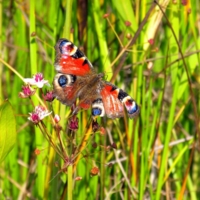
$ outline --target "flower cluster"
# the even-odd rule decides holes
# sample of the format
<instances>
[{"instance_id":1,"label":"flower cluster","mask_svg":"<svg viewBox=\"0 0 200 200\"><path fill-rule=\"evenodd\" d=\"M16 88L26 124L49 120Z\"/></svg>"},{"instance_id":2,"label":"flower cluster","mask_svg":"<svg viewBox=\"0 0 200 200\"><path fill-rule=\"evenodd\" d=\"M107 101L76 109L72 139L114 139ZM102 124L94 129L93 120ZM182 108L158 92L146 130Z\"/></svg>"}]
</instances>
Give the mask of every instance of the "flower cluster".
<instances>
[{"instance_id":1,"label":"flower cluster","mask_svg":"<svg viewBox=\"0 0 200 200\"><path fill-rule=\"evenodd\" d=\"M55 99L53 91L46 90L45 94L42 88L46 85L49 86L48 80L45 80L42 73L37 73L31 78L25 78L23 82L27 85L22 86L22 91L18 93L20 98L29 98L30 102L34 107L33 111L29 113L28 120L32 122L34 125L38 126L43 134L49 142L53 148L57 151L66 164L63 169L65 169L69 164L73 164L75 168L80 158L79 153L77 149L73 152L71 156L68 156L68 153L66 151L65 142L63 142L63 138L61 135L61 130L63 133L63 127L59 125L60 120L60 116L56 114L50 118L56 135L58 139L56 141L51 138L51 135L48 129L42 121L46 117L52 114L48 105L52 108L52 104L48 104L48 102L52 102ZM71 141L66 141L69 143L73 141L74 134L78 130L79 126L79 121L76 115L76 104L74 103L71 107L72 116L69 117L67 124L66 138L67 138ZM89 128L87 133L91 134L95 132L99 131L101 135L105 134L105 130L98 125L97 121L93 121L92 126L92 132ZM40 98L41 105L36 106L34 105L34 101L32 101L32 97L36 92L37 88L41 89L38 94L42 94L41 95L43 99L43 103ZM99 174L99 168L95 166L90 171L91 176L95 176ZM35 155L40 155L40 149L35 148ZM97 144L93 143L93 147L96 148ZM81 179L81 177L77 177L77 181ZM83 144L86 144L84 139Z\"/></svg>"},{"instance_id":2,"label":"flower cluster","mask_svg":"<svg viewBox=\"0 0 200 200\"><path fill-rule=\"evenodd\" d=\"M37 73L37 74L32 77L34 78L25 78L24 81L26 85L24 86L22 86L22 90L19 94L19 97L22 98L27 98L35 94L36 90L37 89L34 89L30 86L35 86L39 88L41 88L45 85L48 85L49 86L48 80L44 80L43 75L42 73ZM53 100L53 95L52 93L48 94L48 92L45 97L45 98L50 101L49 99Z\"/></svg>"},{"instance_id":3,"label":"flower cluster","mask_svg":"<svg viewBox=\"0 0 200 200\"><path fill-rule=\"evenodd\" d=\"M51 114L52 113L48 111L45 107L41 106L36 106L33 112L28 114L31 115L27 118L35 124L37 124L43 119L47 116Z\"/></svg>"},{"instance_id":4,"label":"flower cluster","mask_svg":"<svg viewBox=\"0 0 200 200\"><path fill-rule=\"evenodd\" d=\"M32 77L34 78L25 78L24 81L25 83L30 85L37 86L39 88L41 88L45 85L49 85L48 80L44 80L43 74L41 73L37 73L37 74Z\"/></svg>"},{"instance_id":5,"label":"flower cluster","mask_svg":"<svg viewBox=\"0 0 200 200\"><path fill-rule=\"evenodd\" d=\"M48 80L45 80L42 73L38 73L34 75L33 78L25 78L24 81L26 85L24 86L22 86L22 90L23 91L19 92L19 97L22 98L27 98L35 94L36 90L36 89L31 87L31 86L35 86L39 88L41 88L45 85L50 86ZM44 106L36 106L33 112L29 114L28 120L32 121L35 124L37 124L43 119L47 116L51 114ZM47 101L53 101L54 97L53 98L53 93L54 92L50 91L45 94L47 95L43 95L44 100Z\"/></svg>"}]
</instances>

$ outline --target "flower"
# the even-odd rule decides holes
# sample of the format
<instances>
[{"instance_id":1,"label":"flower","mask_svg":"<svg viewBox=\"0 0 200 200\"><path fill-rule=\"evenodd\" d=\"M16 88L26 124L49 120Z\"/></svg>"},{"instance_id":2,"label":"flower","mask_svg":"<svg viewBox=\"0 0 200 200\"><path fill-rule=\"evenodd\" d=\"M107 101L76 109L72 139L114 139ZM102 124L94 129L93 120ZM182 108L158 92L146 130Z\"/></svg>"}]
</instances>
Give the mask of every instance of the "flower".
<instances>
[{"instance_id":1,"label":"flower","mask_svg":"<svg viewBox=\"0 0 200 200\"><path fill-rule=\"evenodd\" d=\"M27 118L35 124L38 124L40 120L39 115L40 114L36 113L32 112L34 113L29 113L30 117Z\"/></svg>"},{"instance_id":2,"label":"flower","mask_svg":"<svg viewBox=\"0 0 200 200\"><path fill-rule=\"evenodd\" d=\"M181 2L183 6L186 6L188 2L187 0L182 0Z\"/></svg>"},{"instance_id":3,"label":"flower","mask_svg":"<svg viewBox=\"0 0 200 200\"><path fill-rule=\"evenodd\" d=\"M79 181L83 179L82 178L81 176L77 176L76 178L75 176L75 181Z\"/></svg>"},{"instance_id":4,"label":"flower","mask_svg":"<svg viewBox=\"0 0 200 200\"><path fill-rule=\"evenodd\" d=\"M132 37L133 36L129 33L127 33L126 36L127 39L131 39Z\"/></svg>"},{"instance_id":5,"label":"flower","mask_svg":"<svg viewBox=\"0 0 200 200\"><path fill-rule=\"evenodd\" d=\"M99 130L99 131L101 135L105 135L106 133L106 131L104 127L100 127Z\"/></svg>"},{"instance_id":6,"label":"flower","mask_svg":"<svg viewBox=\"0 0 200 200\"><path fill-rule=\"evenodd\" d=\"M47 91L46 95L43 95L44 100L47 101L52 102L54 99L55 98L53 94L53 91Z\"/></svg>"},{"instance_id":7,"label":"flower","mask_svg":"<svg viewBox=\"0 0 200 200\"><path fill-rule=\"evenodd\" d=\"M78 118L75 116L74 116L69 120L68 127L69 129L73 131L76 131L78 128Z\"/></svg>"},{"instance_id":8,"label":"flower","mask_svg":"<svg viewBox=\"0 0 200 200\"><path fill-rule=\"evenodd\" d=\"M93 148L97 148L97 143L95 141L92 145Z\"/></svg>"},{"instance_id":9,"label":"flower","mask_svg":"<svg viewBox=\"0 0 200 200\"><path fill-rule=\"evenodd\" d=\"M112 143L111 146L112 148L117 149L117 147L116 143Z\"/></svg>"},{"instance_id":10,"label":"flower","mask_svg":"<svg viewBox=\"0 0 200 200\"><path fill-rule=\"evenodd\" d=\"M36 32L32 32L31 34L31 38L32 37L36 36Z\"/></svg>"},{"instance_id":11,"label":"flower","mask_svg":"<svg viewBox=\"0 0 200 200\"><path fill-rule=\"evenodd\" d=\"M103 15L103 18L108 18L109 17L109 13L107 13Z\"/></svg>"},{"instance_id":12,"label":"flower","mask_svg":"<svg viewBox=\"0 0 200 200\"><path fill-rule=\"evenodd\" d=\"M131 27L131 22L129 21L125 21L125 26L129 27L130 25Z\"/></svg>"},{"instance_id":13,"label":"flower","mask_svg":"<svg viewBox=\"0 0 200 200\"><path fill-rule=\"evenodd\" d=\"M187 10L187 14L190 14L191 12L191 8L188 8Z\"/></svg>"},{"instance_id":14,"label":"flower","mask_svg":"<svg viewBox=\"0 0 200 200\"><path fill-rule=\"evenodd\" d=\"M41 106L36 106L33 112L28 114L30 115L28 118L28 120L32 121L34 124L37 124L43 119L47 116L51 114L52 113L48 111L45 107Z\"/></svg>"},{"instance_id":15,"label":"flower","mask_svg":"<svg viewBox=\"0 0 200 200\"><path fill-rule=\"evenodd\" d=\"M94 176L98 175L99 171L99 168L97 167L93 167L90 171L90 175Z\"/></svg>"},{"instance_id":16,"label":"flower","mask_svg":"<svg viewBox=\"0 0 200 200\"><path fill-rule=\"evenodd\" d=\"M19 97L22 98L26 98L31 96L35 94L36 90L32 88L28 85L24 86L22 86L22 92L19 93Z\"/></svg>"},{"instance_id":17,"label":"flower","mask_svg":"<svg viewBox=\"0 0 200 200\"><path fill-rule=\"evenodd\" d=\"M39 155L41 151L40 150L36 148L34 152L36 154L34 155Z\"/></svg>"},{"instance_id":18,"label":"flower","mask_svg":"<svg viewBox=\"0 0 200 200\"><path fill-rule=\"evenodd\" d=\"M92 121L92 128L93 132L97 132L99 129L99 125L97 121Z\"/></svg>"},{"instance_id":19,"label":"flower","mask_svg":"<svg viewBox=\"0 0 200 200\"><path fill-rule=\"evenodd\" d=\"M39 88L41 88L45 85L49 85L48 80L44 80L43 75L42 73L37 73L37 74L32 77L34 78L25 78L24 81L26 84L34 85L38 87Z\"/></svg>"},{"instance_id":20,"label":"flower","mask_svg":"<svg viewBox=\"0 0 200 200\"><path fill-rule=\"evenodd\" d=\"M153 62L148 62L147 64L147 68L148 70L152 70L153 66Z\"/></svg>"},{"instance_id":21,"label":"flower","mask_svg":"<svg viewBox=\"0 0 200 200\"><path fill-rule=\"evenodd\" d=\"M152 45L154 44L154 39L149 39L148 42L151 46Z\"/></svg>"},{"instance_id":22,"label":"flower","mask_svg":"<svg viewBox=\"0 0 200 200\"><path fill-rule=\"evenodd\" d=\"M55 123L58 123L60 120L60 116L57 114L55 114L54 119Z\"/></svg>"}]
</instances>

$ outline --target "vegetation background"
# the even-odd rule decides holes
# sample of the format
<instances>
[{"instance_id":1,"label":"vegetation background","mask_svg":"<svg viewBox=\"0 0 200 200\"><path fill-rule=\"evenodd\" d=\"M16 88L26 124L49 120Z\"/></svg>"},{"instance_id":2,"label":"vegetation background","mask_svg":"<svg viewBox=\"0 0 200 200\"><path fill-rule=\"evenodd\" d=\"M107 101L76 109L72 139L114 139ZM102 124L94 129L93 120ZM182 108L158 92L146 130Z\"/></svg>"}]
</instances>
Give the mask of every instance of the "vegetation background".
<instances>
[{"instance_id":1,"label":"vegetation background","mask_svg":"<svg viewBox=\"0 0 200 200\"><path fill-rule=\"evenodd\" d=\"M46 199L50 200L63 199L186 199L198 200L200 195L200 167L199 143L200 125L199 117L200 109L200 54L200 2L195 0L162 0L157 3L147 0L140 1L122 0L79 0L75 1L69 0L39 0L10 0L0 2L0 101L3 106L8 99L12 106L15 116L17 133L15 142L15 123L5 126L0 118L0 156L2 152L2 147L11 143L15 143L14 148L0 164L0 200L9 199L15 200L28 199ZM77 162L73 172L71 167L74 163L67 165L56 152L59 147L52 122L48 116L44 121L48 132L52 137L54 148L50 145L50 140L46 140L39 127L27 120L28 114L34 110L33 105L38 105L42 98L41 91L31 98L33 103L28 99L22 99L18 97L23 85L23 77L31 77L38 72L42 72L45 77L51 84L56 73L53 66L55 55L54 45L58 39L63 37L69 39L84 52L98 72L104 72L106 80L111 81L132 96L140 106L141 111L139 117L132 120L126 117L119 119L98 119L98 123L101 129L95 133L90 132L84 145L83 138L89 132L90 110L78 113L79 123L78 130L69 136L66 131L62 132L62 138L68 157L74 156L72 146L79 150L76 155ZM49 109L60 115L61 119L59 123L63 130L68 129L68 124L70 108L62 105L55 99L52 104L45 102ZM6 139L2 144L3 132ZM45 87L41 90L45 92L49 88ZM1 107L0 117L4 115ZM5 117L10 117L9 111Z\"/></svg>"}]
</instances>

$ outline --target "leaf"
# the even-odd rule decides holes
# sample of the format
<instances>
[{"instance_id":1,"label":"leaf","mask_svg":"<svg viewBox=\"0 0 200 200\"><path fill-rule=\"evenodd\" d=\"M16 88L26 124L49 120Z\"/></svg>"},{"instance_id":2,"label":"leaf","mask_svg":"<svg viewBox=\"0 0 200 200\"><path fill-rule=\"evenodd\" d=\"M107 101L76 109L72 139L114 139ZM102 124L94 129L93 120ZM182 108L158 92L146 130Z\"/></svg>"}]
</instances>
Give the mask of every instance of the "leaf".
<instances>
[{"instance_id":1,"label":"leaf","mask_svg":"<svg viewBox=\"0 0 200 200\"><path fill-rule=\"evenodd\" d=\"M16 123L14 113L11 104L7 101L5 101L0 107L0 163L1 163L12 149L13 148L16 141Z\"/></svg>"},{"instance_id":2,"label":"leaf","mask_svg":"<svg viewBox=\"0 0 200 200\"><path fill-rule=\"evenodd\" d=\"M133 9L133 5L132 7L133 1L129 0L121 0L115 1L117 0L112 0L113 4L113 6L116 10L118 12L118 16L121 20L120 24L118 25L122 26L123 29L127 29L128 28L128 32L129 31L133 34L135 31L136 33L137 27L137 23ZM127 21L131 22L131 24L129 28L127 27L125 25L125 21Z\"/></svg>"}]
</instances>

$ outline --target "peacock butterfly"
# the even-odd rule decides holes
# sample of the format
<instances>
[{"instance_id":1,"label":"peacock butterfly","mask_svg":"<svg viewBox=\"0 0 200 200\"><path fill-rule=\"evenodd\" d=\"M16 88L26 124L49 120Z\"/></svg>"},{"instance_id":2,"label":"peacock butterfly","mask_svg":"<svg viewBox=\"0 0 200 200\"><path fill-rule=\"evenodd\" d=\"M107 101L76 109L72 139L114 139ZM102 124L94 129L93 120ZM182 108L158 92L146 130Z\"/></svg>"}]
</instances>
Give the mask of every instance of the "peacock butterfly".
<instances>
[{"instance_id":1,"label":"peacock butterfly","mask_svg":"<svg viewBox=\"0 0 200 200\"><path fill-rule=\"evenodd\" d=\"M92 108L92 117L98 116L102 117L106 115L110 118L116 118L124 116L124 106L126 109L129 117L132 118L139 114L139 107L136 103L127 93L110 83L103 80L103 73L96 73L91 63L86 57L73 43L66 39L59 39L55 47L56 52L55 67L57 73L55 77L53 82L54 92L54 96L62 103L68 106L72 106L79 98L79 102L74 111L74 113L77 113L79 109L87 109Z\"/></svg>"}]
</instances>

